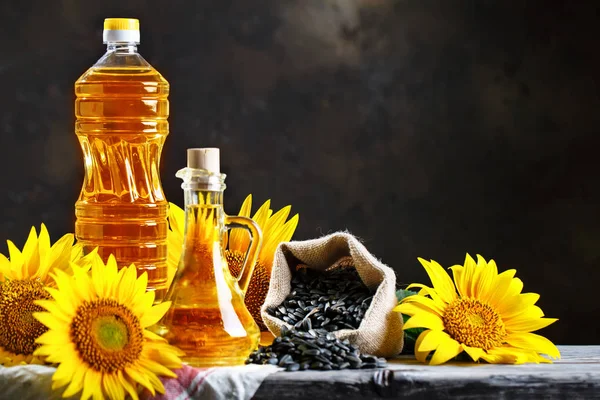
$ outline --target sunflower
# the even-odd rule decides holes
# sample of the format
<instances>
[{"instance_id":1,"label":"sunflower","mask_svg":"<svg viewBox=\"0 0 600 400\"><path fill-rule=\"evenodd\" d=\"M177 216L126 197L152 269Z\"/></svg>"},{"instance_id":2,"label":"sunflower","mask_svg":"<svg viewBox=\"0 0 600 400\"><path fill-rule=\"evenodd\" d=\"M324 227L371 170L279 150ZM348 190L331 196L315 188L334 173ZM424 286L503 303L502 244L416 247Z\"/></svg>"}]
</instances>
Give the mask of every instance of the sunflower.
<instances>
[{"instance_id":1,"label":"sunflower","mask_svg":"<svg viewBox=\"0 0 600 400\"><path fill-rule=\"evenodd\" d=\"M45 289L52 295L52 300L38 300L37 304L48 311L34 313L34 317L49 329L36 340L41 346L35 351L36 355L45 356L48 362L59 364L52 378L54 389L67 386L62 397L68 397L82 391L81 399L100 398L123 399L128 394L134 399L138 399L138 389L142 386L153 394L164 393L164 387L157 375L176 377L172 370L181 367L180 351L146 329L157 322L169 308L171 302L164 302L154 306L154 291L146 292L147 278L146 272L137 278L137 271L134 265L118 270L115 258L111 255L105 265L97 254L92 260L91 273L77 271L72 275L57 270L53 275L58 287Z\"/></svg>"},{"instance_id":2,"label":"sunflower","mask_svg":"<svg viewBox=\"0 0 600 400\"><path fill-rule=\"evenodd\" d=\"M403 329L425 328L415 343L415 357L424 363L431 352L435 351L430 360L431 365L441 364L464 352L475 361L482 360L491 363L503 363L518 364L528 362L542 363L551 361L540 354L560 359L560 354L556 346L547 339L532 332L552 324L557 319L545 318L541 309L535 305L540 296L534 293L522 293L523 282L515 276L516 270L512 269L499 274L494 260L487 262L479 254L476 261L467 254L464 265L451 266L454 282L438 263L419 258L431 280L433 288L414 283L408 287L422 288L418 294L404 298L394 310L410 316Z\"/></svg>"},{"instance_id":3,"label":"sunflower","mask_svg":"<svg viewBox=\"0 0 600 400\"><path fill-rule=\"evenodd\" d=\"M298 214L287 220L291 210L291 206L287 206L274 213L270 206L270 200L267 200L257 211L252 218L261 228L263 239L262 244L255 267L245 298L245 305L263 332L266 328L260 315L260 309L265 299L268 290L274 254L279 243L290 240L297 226L299 218ZM173 276L180 258L183 241L183 234L185 214L183 210L172 203L169 210L169 218L170 230L168 234L168 254L169 278ZM225 255L231 272L234 277L239 276L249 244L249 234L241 229L235 229L230 231L227 249ZM252 194L246 197L239 212L240 216L250 217L252 205Z\"/></svg>"},{"instance_id":4,"label":"sunflower","mask_svg":"<svg viewBox=\"0 0 600 400\"><path fill-rule=\"evenodd\" d=\"M41 323L32 317L32 313L43 310L34 302L39 299L48 299L50 296L44 288L55 284L49 274L57 270L69 270L71 261L77 264L71 264L79 269L78 264L84 266L89 257L83 257L82 245L73 245L74 238L72 234L65 235L51 246L49 234L43 223L38 237L35 227L32 227L22 251L17 248L11 240L7 241L10 259L0 253L0 364L7 366L32 363L40 364L44 361L32 354L37 346L35 340L47 330Z\"/></svg>"}]
</instances>

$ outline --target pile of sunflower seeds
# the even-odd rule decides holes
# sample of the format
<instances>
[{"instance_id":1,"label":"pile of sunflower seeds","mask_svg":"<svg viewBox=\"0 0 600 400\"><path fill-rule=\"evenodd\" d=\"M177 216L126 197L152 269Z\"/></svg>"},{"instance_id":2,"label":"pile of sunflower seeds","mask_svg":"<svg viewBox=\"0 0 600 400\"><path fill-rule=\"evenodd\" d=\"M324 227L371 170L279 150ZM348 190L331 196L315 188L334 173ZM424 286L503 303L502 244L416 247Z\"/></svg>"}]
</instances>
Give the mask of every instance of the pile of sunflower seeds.
<instances>
[{"instance_id":1,"label":"pile of sunflower seeds","mask_svg":"<svg viewBox=\"0 0 600 400\"><path fill-rule=\"evenodd\" d=\"M342 329L357 329L371 303L373 297L369 290L362 282L355 268L339 268L326 272L321 272L307 268L300 268L294 275L291 282L291 292L279 307L269 307L266 312L280 319L300 330L307 332L311 329L333 332Z\"/></svg>"},{"instance_id":2,"label":"pile of sunflower seeds","mask_svg":"<svg viewBox=\"0 0 600 400\"><path fill-rule=\"evenodd\" d=\"M371 303L373 297L369 290L362 282L354 267L332 269L331 271L321 272L307 268L301 268L296 271L291 282L291 292L280 306L267 308L267 312L293 326L291 330L282 325L280 337L276 338L271 346L261 347L249 356L246 363L278 365L288 371L309 370L332 370L370 368L378 368L387 366L386 360L372 355L361 354L356 346L352 345L347 339L340 341L332 332L341 329L357 329Z\"/></svg>"},{"instance_id":3,"label":"pile of sunflower seeds","mask_svg":"<svg viewBox=\"0 0 600 400\"><path fill-rule=\"evenodd\" d=\"M309 370L333 370L371 368L382 368L388 365L386 360L372 355L360 354L359 350L347 340L340 341L331 332L320 336L313 330L306 332L299 331L282 326L281 336L276 338L271 346L261 347L250 355L245 363L278 365L288 371Z\"/></svg>"}]
</instances>

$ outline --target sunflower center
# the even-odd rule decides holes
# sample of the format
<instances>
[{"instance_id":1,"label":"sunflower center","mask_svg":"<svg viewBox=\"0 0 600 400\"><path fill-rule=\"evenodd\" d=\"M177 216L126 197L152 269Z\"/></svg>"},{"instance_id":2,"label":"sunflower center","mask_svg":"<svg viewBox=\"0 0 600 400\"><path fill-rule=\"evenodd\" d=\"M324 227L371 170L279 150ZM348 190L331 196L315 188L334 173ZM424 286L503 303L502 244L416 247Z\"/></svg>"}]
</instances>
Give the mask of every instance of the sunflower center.
<instances>
[{"instance_id":1,"label":"sunflower center","mask_svg":"<svg viewBox=\"0 0 600 400\"><path fill-rule=\"evenodd\" d=\"M92 323L92 334L95 335L95 339L100 347L106 350L121 350L128 344L128 332L127 327L124 322L113 315L106 315L96 318Z\"/></svg>"},{"instance_id":2,"label":"sunflower center","mask_svg":"<svg viewBox=\"0 0 600 400\"><path fill-rule=\"evenodd\" d=\"M82 359L90 366L98 371L109 373L120 370L139 359L143 348L143 330L138 318L126 307L111 299L100 299L89 302L85 300L78 308L71 324L71 337Z\"/></svg>"},{"instance_id":3,"label":"sunflower center","mask_svg":"<svg viewBox=\"0 0 600 400\"><path fill-rule=\"evenodd\" d=\"M266 331L267 329L262 320L260 310L265 300L269 288L270 274L266 267L261 263L257 261L247 292L244 299L246 307L262 331ZM232 251L228 250L224 253L232 276L239 277L246 255L238 251Z\"/></svg>"},{"instance_id":4,"label":"sunflower center","mask_svg":"<svg viewBox=\"0 0 600 400\"><path fill-rule=\"evenodd\" d=\"M455 301L448 306L444 312L443 319L445 330L457 341L472 347L482 348L486 350L501 345L506 335L506 330L503 322L499 314L489 305L475 299L463 298Z\"/></svg>"},{"instance_id":5,"label":"sunflower center","mask_svg":"<svg viewBox=\"0 0 600 400\"><path fill-rule=\"evenodd\" d=\"M0 331L0 346L9 351L16 354L29 355L39 346L34 342L40 335L47 331L47 328L33 317L32 312L46 311L42 308L34 303L35 300L51 298L50 294L44 289L43 283L37 280L9 280L0 285L0 320L3 328Z\"/></svg>"}]
</instances>

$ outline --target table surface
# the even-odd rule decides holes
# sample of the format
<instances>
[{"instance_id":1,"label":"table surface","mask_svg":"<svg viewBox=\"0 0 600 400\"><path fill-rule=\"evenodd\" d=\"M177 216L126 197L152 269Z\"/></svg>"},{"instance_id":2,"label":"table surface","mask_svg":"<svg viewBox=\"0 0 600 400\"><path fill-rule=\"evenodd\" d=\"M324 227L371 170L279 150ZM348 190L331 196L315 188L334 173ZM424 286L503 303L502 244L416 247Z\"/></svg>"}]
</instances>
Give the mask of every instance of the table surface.
<instances>
[{"instance_id":1,"label":"table surface","mask_svg":"<svg viewBox=\"0 0 600 400\"><path fill-rule=\"evenodd\" d=\"M453 398L476 399L496 398L507 399L600 399L600 346L558 346L563 357L552 364L499 365L467 363L450 363L440 366L430 366L419 363L411 356L402 356L389 362L389 366L385 369L369 370L279 372L267 377L254 396L255 400L288 399L342 399L347 400L381 398L426 399L442 399Z\"/></svg>"}]
</instances>

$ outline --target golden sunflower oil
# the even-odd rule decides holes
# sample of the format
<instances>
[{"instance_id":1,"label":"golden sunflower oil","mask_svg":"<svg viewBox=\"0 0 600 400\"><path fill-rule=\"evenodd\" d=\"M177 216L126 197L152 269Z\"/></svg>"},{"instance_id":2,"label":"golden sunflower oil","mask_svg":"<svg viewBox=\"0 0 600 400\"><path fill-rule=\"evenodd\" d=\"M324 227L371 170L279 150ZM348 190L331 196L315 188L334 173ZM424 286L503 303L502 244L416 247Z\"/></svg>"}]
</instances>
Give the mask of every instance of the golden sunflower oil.
<instances>
[{"instance_id":1,"label":"golden sunflower oil","mask_svg":"<svg viewBox=\"0 0 600 400\"><path fill-rule=\"evenodd\" d=\"M186 353L181 359L188 364L197 367L241 365L258 345L260 334L259 328L244 303L244 298L256 260L261 240L260 228L251 220L243 217L225 215L222 203L225 175L208 171L202 167L187 167L177 173L184 181L186 219L183 250L176 275L166 297L171 302L171 307L156 328L156 332ZM238 280L231 275L224 253L224 241L228 227L244 228L250 231L253 239L246 258L246 265ZM194 165L188 151L188 165Z\"/></svg>"},{"instance_id":2,"label":"golden sunflower oil","mask_svg":"<svg viewBox=\"0 0 600 400\"><path fill-rule=\"evenodd\" d=\"M172 344L183 350L186 354L182 359L187 363L195 366L240 365L256 347L260 333L258 327L244 304L244 296L236 281L231 275L221 247L221 240L215 235L213 240L205 241L198 230L207 230L219 231L218 215L221 211L217 207L202 206L186 208L193 223L188 225L189 232L185 239L185 248L181 263L183 270L181 276L177 279L171 300L173 304L164 319L170 329L165 338ZM202 217L208 213L209 217Z\"/></svg>"},{"instance_id":3,"label":"golden sunflower oil","mask_svg":"<svg viewBox=\"0 0 600 400\"><path fill-rule=\"evenodd\" d=\"M139 273L148 272L148 289L156 291L156 300L160 301L166 292L167 270L167 203L160 182L159 167L162 148L169 129L167 119L169 112L169 83L138 54L136 46L139 42L139 22L133 19L106 19L103 41L108 45L107 53L76 81L75 88L76 132L84 154L85 177L80 196L76 204L76 219L75 232L78 242L82 243L87 253L96 247L105 262L110 254L114 254L120 267L135 263Z\"/></svg>"}]
</instances>

